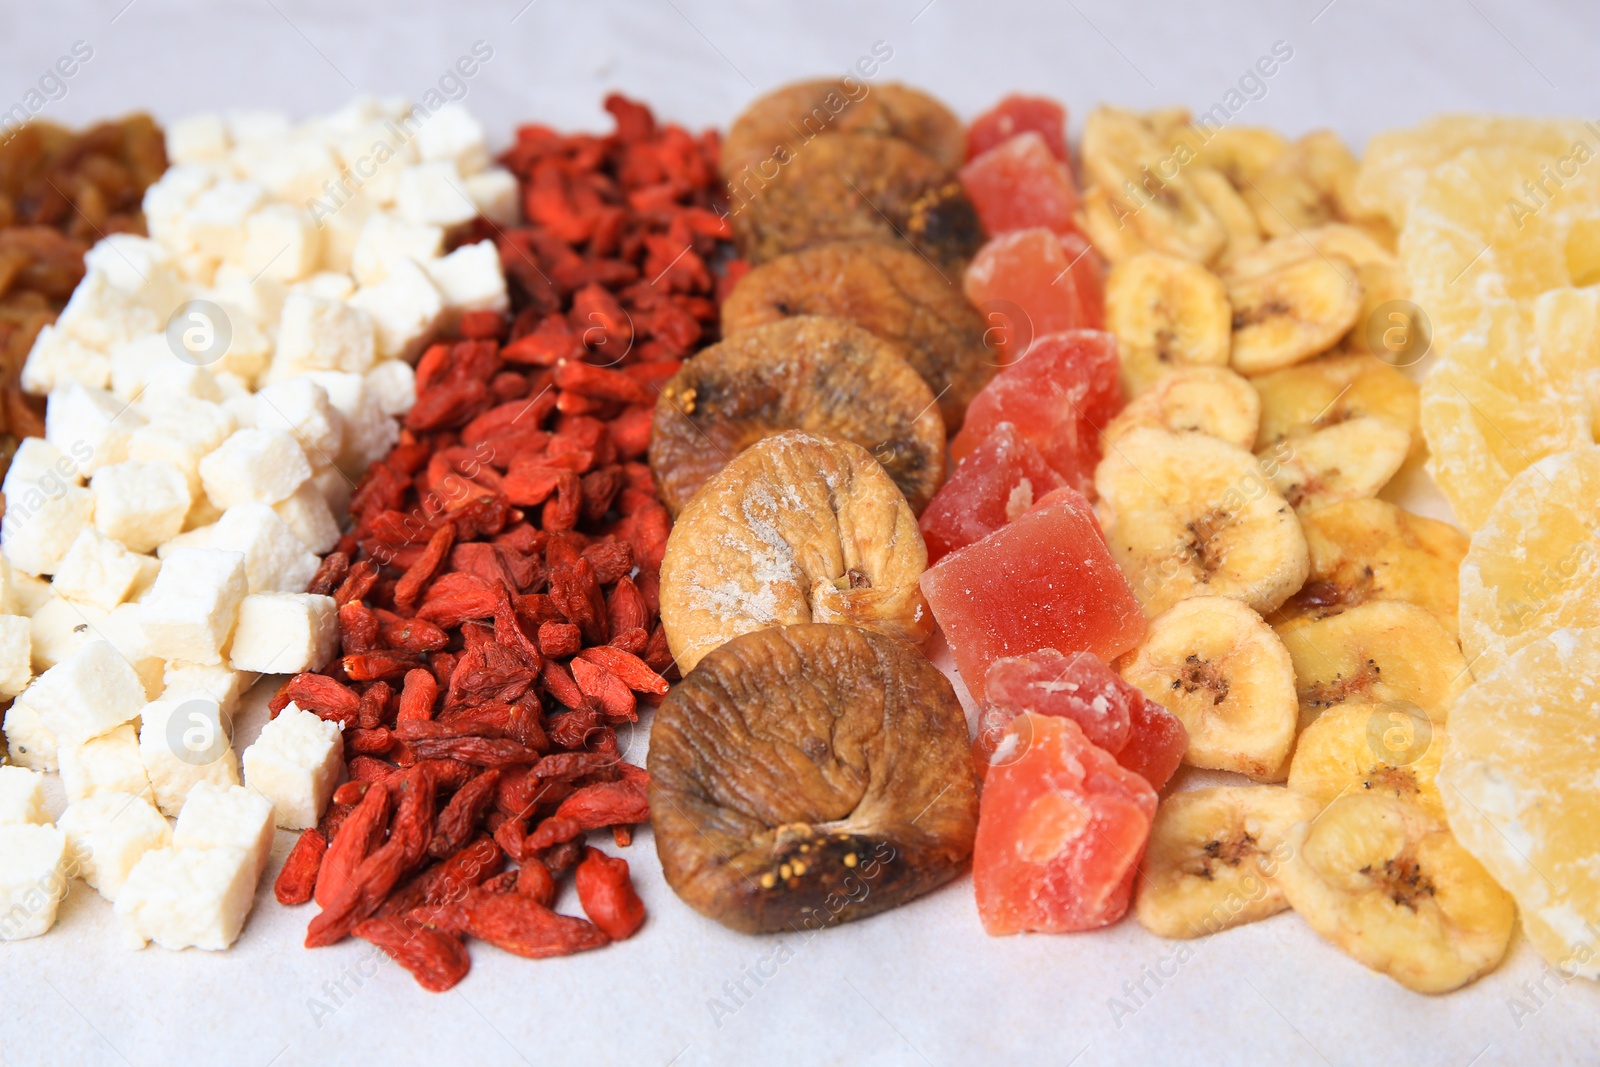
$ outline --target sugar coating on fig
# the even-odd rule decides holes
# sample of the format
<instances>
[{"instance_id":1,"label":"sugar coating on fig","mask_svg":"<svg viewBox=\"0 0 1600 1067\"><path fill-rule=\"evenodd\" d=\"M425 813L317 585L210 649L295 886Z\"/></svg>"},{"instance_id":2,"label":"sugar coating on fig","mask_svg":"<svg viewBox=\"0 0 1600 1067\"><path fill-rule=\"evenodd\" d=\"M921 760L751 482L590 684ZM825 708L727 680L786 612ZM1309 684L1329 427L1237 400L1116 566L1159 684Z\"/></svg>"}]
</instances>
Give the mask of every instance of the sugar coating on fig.
<instances>
[{"instance_id":1,"label":"sugar coating on fig","mask_svg":"<svg viewBox=\"0 0 1600 1067\"><path fill-rule=\"evenodd\" d=\"M773 322L731 335L693 357L664 385L658 400L648 456L664 503L676 517L700 487L746 447L763 438L788 429L802 429L843 438L870 450L919 514L942 483L945 470L945 431L932 391L893 344L843 319L803 316Z\"/></svg>"},{"instance_id":2,"label":"sugar coating on fig","mask_svg":"<svg viewBox=\"0 0 1600 1067\"><path fill-rule=\"evenodd\" d=\"M906 902L954 878L970 856L979 808L965 715L948 680L912 647L899 639L850 626L801 624L742 635L709 655L673 689L654 717L648 758L652 827L667 882L686 903L728 927L750 933L813 929L868 916Z\"/></svg>"},{"instance_id":3,"label":"sugar coating on fig","mask_svg":"<svg viewBox=\"0 0 1600 1067\"><path fill-rule=\"evenodd\" d=\"M730 213L735 239L742 256L755 264L828 241L863 239L908 244L954 280L982 243L982 229L958 179L929 156L903 141L866 134L827 134L805 144L769 178L746 170L730 184Z\"/></svg>"},{"instance_id":4,"label":"sugar coating on fig","mask_svg":"<svg viewBox=\"0 0 1600 1067\"><path fill-rule=\"evenodd\" d=\"M735 457L697 493L672 527L660 571L660 617L679 669L687 674L710 650L743 633L794 623L827 622L861 626L919 643L931 633L932 616L917 584L926 566L926 549L914 514L901 493L870 452L846 440L792 430L763 439Z\"/></svg>"},{"instance_id":5,"label":"sugar coating on fig","mask_svg":"<svg viewBox=\"0 0 1600 1067\"><path fill-rule=\"evenodd\" d=\"M995 373L996 356L985 347L985 322L965 298L956 279L947 278L911 248L872 241L828 243L779 257L753 269L739 282L722 305L721 318L724 335L796 315L827 315L847 320L900 347L904 357L935 393L948 432L959 427L968 403Z\"/></svg>"}]
</instances>

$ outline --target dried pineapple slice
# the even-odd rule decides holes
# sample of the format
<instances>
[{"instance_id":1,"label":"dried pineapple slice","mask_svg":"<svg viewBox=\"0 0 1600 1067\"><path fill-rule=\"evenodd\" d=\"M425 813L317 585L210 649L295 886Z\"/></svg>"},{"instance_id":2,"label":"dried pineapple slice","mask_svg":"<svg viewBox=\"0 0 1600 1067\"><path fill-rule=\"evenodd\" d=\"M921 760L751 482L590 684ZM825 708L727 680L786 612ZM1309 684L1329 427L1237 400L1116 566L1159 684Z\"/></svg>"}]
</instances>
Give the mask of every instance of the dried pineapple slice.
<instances>
[{"instance_id":1,"label":"dried pineapple slice","mask_svg":"<svg viewBox=\"0 0 1600 1067\"><path fill-rule=\"evenodd\" d=\"M1596 760L1593 740L1600 729L1600 630L1561 630L1542 636L1518 650L1501 667L1472 686L1455 705L1438 782L1450 826L1462 843L1517 900L1525 931L1541 956L1568 975L1600 976L1600 792L1595 789Z\"/></svg>"},{"instance_id":2,"label":"dried pineapple slice","mask_svg":"<svg viewBox=\"0 0 1600 1067\"><path fill-rule=\"evenodd\" d=\"M1147 120L1134 112L1103 106L1088 114L1081 144L1082 165L1091 182L1106 190L1111 210L1118 221L1130 226L1141 242L1154 249L1202 263L1210 262L1226 243L1227 233L1182 171L1181 164Z\"/></svg>"},{"instance_id":3,"label":"dried pineapple slice","mask_svg":"<svg viewBox=\"0 0 1600 1067\"><path fill-rule=\"evenodd\" d=\"M1107 276L1105 296L1106 328L1118 337L1124 391L1131 396L1141 392L1167 371L1183 366L1227 366L1232 314L1223 282L1205 268L1181 257L1151 251L1117 263Z\"/></svg>"},{"instance_id":4,"label":"dried pineapple slice","mask_svg":"<svg viewBox=\"0 0 1600 1067\"><path fill-rule=\"evenodd\" d=\"M1419 708L1403 703L1380 704L1350 703L1328 710L1299 735L1288 773L1288 788L1316 800L1319 810L1342 795L1367 793L1390 796L1414 803L1443 820L1444 811L1435 780L1445 743L1445 727L1435 725Z\"/></svg>"},{"instance_id":5,"label":"dried pineapple slice","mask_svg":"<svg viewBox=\"0 0 1600 1067\"><path fill-rule=\"evenodd\" d=\"M1325 709L1347 702L1406 702L1418 706L1436 723L1446 722L1452 701L1470 684L1467 666L1455 641L1426 610L1402 600L1373 600L1331 617L1314 621L1300 620L1276 628L1293 662L1300 707L1301 729L1310 725Z\"/></svg>"},{"instance_id":6,"label":"dried pineapple slice","mask_svg":"<svg viewBox=\"0 0 1600 1067\"><path fill-rule=\"evenodd\" d=\"M1117 661L1121 676L1182 720L1189 737L1184 762L1192 766L1232 771L1265 780L1282 780L1285 760L1294 741L1297 718L1295 679L1291 660L1281 640L1253 609L1232 597L1202 596L1184 600L1152 620L1142 644Z\"/></svg>"},{"instance_id":7,"label":"dried pineapple slice","mask_svg":"<svg viewBox=\"0 0 1600 1067\"><path fill-rule=\"evenodd\" d=\"M1171 938L1194 938L1261 919L1286 909L1288 904L1274 877L1287 856L1286 838L1295 825L1314 818L1322 806L1309 797L1278 786L1224 786L1178 793L1163 800L1156 813L1142 865L1134 914L1141 925L1156 935Z\"/></svg>"},{"instance_id":8,"label":"dried pineapple slice","mask_svg":"<svg viewBox=\"0 0 1600 1067\"><path fill-rule=\"evenodd\" d=\"M1517 913L1511 897L1495 883L1480 863L1453 837L1444 822L1415 805L1386 796L1364 793L1339 797L1311 822L1297 824L1288 839L1292 853L1276 876L1290 904L1316 932L1360 962L1418 992L1441 993L1456 989L1493 969L1506 954Z\"/></svg>"},{"instance_id":9,"label":"dried pineapple slice","mask_svg":"<svg viewBox=\"0 0 1600 1067\"><path fill-rule=\"evenodd\" d=\"M1141 427L1161 429L1176 433L1203 433L1243 449L1251 449L1257 437L1261 400L1250 382L1222 366L1186 366L1169 372L1136 396L1106 428L1105 437L1108 446L1130 430Z\"/></svg>"},{"instance_id":10,"label":"dried pineapple slice","mask_svg":"<svg viewBox=\"0 0 1600 1067\"><path fill-rule=\"evenodd\" d=\"M1413 436L1413 455L1421 452L1419 387L1393 367L1370 355L1334 354L1251 379L1261 398L1261 426L1255 446L1258 453L1281 441L1364 416L1378 417Z\"/></svg>"}]
</instances>

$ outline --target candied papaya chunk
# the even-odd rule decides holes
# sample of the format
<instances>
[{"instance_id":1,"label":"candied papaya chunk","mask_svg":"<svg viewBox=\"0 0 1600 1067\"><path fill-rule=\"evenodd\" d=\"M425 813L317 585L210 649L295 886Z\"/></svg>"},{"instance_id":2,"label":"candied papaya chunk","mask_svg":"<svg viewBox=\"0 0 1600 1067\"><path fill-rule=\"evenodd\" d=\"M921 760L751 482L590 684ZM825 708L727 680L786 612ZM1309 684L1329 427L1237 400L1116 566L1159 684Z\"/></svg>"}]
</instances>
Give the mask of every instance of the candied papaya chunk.
<instances>
[{"instance_id":1,"label":"candied papaya chunk","mask_svg":"<svg viewBox=\"0 0 1600 1067\"><path fill-rule=\"evenodd\" d=\"M1078 205L1078 193L1070 169L1056 157L1040 132L1023 132L966 163L959 172L962 185L986 232L990 236L1042 226L1058 234L1076 230L1074 215Z\"/></svg>"},{"instance_id":2,"label":"candied papaya chunk","mask_svg":"<svg viewBox=\"0 0 1600 1067\"><path fill-rule=\"evenodd\" d=\"M1063 105L1049 98L1014 94L1005 98L993 108L976 118L968 129L966 140L966 159L972 160L1022 133L1035 132L1042 136L1053 156L1064 164L1070 162L1066 133L1067 112Z\"/></svg>"},{"instance_id":3,"label":"candied papaya chunk","mask_svg":"<svg viewBox=\"0 0 1600 1067\"><path fill-rule=\"evenodd\" d=\"M1118 381L1119 365L1115 337L1099 331L1075 330L1038 337L1022 359L1004 369L972 400L962 427L950 443L952 458L962 461L1003 422L1008 422L1038 450L1048 464L1079 492L1091 495L1095 468L1101 458L1101 432L1124 404Z\"/></svg>"},{"instance_id":4,"label":"candied papaya chunk","mask_svg":"<svg viewBox=\"0 0 1600 1067\"><path fill-rule=\"evenodd\" d=\"M1066 488L1056 491L1050 504L1026 513L982 539L948 555L921 576L920 586L951 648L956 667L975 698L982 701L985 676L997 658L1022 655L1043 648L1087 650L1108 663L1137 645L1145 633L1145 618L1131 587L1110 553L1090 505L1082 495Z\"/></svg>"},{"instance_id":5,"label":"candied papaya chunk","mask_svg":"<svg viewBox=\"0 0 1600 1067\"><path fill-rule=\"evenodd\" d=\"M973 879L980 920L991 937L1026 932L1068 932L1099 928L1119 920L1127 910L1133 881L1156 813L1157 795L1149 783L1089 741L1075 719L1030 713L1018 716L1006 729L982 794L973 855Z\"/></svg>"},{"instance_id":6,"label":"candied papaya chunk","mask_svg":"<svg viewBox=\"0 0 1600 1067\"><path fill-rule=\"evenodd\" d=\"M1012 424L1003 422L957 467L922 514L920 522L930 563L985 536L1029 510L1045 495L1066 484L1039 452Z\"/></svg>"},{"instance_id":7,"label":"candied papaya chunk","mask_svg":"<svg viewBox=\"0 0 1600 1067\"><path fill-rule=\"evenodd\" d=\"M1075 232L1059 234L1041 225L1000 234L984 244L967 269L962 283L969 301L984 315L989 341L998 349L1003 364L1019 360L1035 339L1051 333L1080 329L1104 329L1104 263L1085 238Z\"/></svg>"}]
</instances>

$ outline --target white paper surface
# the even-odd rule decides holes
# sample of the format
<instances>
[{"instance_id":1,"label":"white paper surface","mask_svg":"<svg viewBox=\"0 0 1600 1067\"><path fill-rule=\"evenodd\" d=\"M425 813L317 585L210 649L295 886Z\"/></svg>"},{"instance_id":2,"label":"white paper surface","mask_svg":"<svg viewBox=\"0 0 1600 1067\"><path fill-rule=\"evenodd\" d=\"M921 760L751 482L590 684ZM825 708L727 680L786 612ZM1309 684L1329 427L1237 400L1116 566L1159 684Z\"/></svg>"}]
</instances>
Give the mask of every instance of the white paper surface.
<instances>
[{"instance_id":1,"label":"white paper surface","mask_svg":"<svg viewBox=\"0 0 1600 1067\"><path fill-rule=\"evenodd\" d=\"M698 917L664 887L647 830L625 851L651 919L632 941L573 959L528 962L473 943L473 972L453 993L430 995L364 942L307 952L300 943L313 908L284 909L271 899L271 881L293 838L282 833L245 934L229 953L130 951L120 944L108 904L77 882L51 935L0 947L0 1063L325 1065L581 1063L1102 1064L1593 1064L1600 1061L1600 989L1541 979L1542 962L1520 938L1500 970L1464 991L1435 999L1411 993L1321 943L1293 913L1184 945L1152 938L1130 920L1097 934L990 939L980 931L967 878L897 911L811 937L746 938ZM6 4L0 11L0 110L21 99L77 40L95 52L42 114L75 123L144 108L167 120L204 108L280 106L297 116L333 109L359 90L420 97L479 39L495 54L466 84L466 100L503 145L517 121L605 129L600 99L612 87L646 99L662 118L722 126L757 92L798 77L845 70L881 40L894 50L881 75L931 89L969 117L1013 89L1049 93L1070 105L1075 131L1091 104L1212 106L1280 39L1295 53L1233 119L1294 133L1329 125L1358 146L1373 132L1447 110L1588 114L1595 106L1600 10L1591 5L1474 0L1426 5L1317 0L1287 4L978 3L962 0L755 6L660 0L625 5L556 0L432 4L109 0L103 3ZM269 682L252 694L239 748L258 731ZM1443 503L1424 486L1405 491L1405 503L1439 516ZM643 760L643 727L630 754Z\"/></svg>"}]
</instances>

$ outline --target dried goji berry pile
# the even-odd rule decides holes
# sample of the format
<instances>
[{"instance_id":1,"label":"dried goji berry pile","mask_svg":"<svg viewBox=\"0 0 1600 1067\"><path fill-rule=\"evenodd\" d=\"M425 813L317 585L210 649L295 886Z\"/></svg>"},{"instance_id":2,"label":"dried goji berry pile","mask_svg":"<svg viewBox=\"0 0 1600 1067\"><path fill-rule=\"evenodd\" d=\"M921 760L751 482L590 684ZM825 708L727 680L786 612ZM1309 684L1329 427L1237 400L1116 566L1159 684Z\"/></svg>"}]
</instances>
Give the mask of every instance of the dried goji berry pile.
<instances>
[{"instance_id":1,"label":"dried goji berry pile","mask_svg":"<svg viewBox=\"0 0 1600 1067\"><path fill-rule=\"evenodd\" d=\"M416 367L417 398L395 450L369 470L351 502L352 530L323 564L311 588L338 601L342 655L321 672L294 676L271 701L273 715L290 703L343 725L348 775L318 827L303 832L275 883L281 903L319 902L305 941L312 948L355 934L381 947L431 990L448 989L468 972L467 935L530 958L566 954L631 936L645 918L624 862L585 845L585 832L610 827L618 847L629 844L631 825L648 819L647 772L625 761L616 730L665 695L675 671L658 615L658 571L671 523L645 462L657 385L715 333L718 310L713 270L728 235L715 207L716 140L657 125L647 109L614 96L606 102L619 127L611 137L565 136L526 126L503 161L521 177L531 225L495 234L513 288L515 316L469 312L451 339L428 348ZM559 880L571 870L586 920L552 911Z\"/></svg>"}]
</instances>

